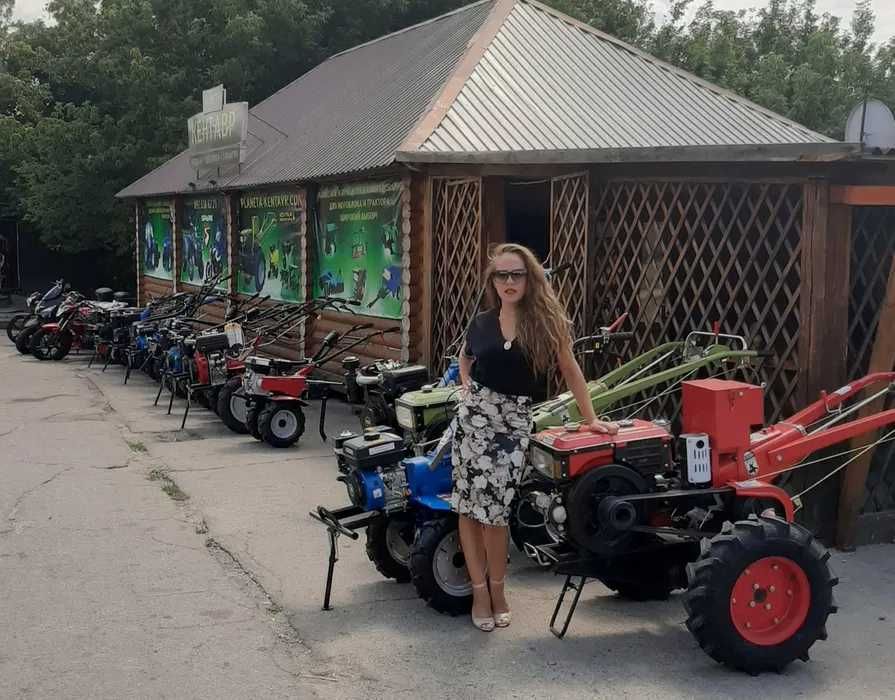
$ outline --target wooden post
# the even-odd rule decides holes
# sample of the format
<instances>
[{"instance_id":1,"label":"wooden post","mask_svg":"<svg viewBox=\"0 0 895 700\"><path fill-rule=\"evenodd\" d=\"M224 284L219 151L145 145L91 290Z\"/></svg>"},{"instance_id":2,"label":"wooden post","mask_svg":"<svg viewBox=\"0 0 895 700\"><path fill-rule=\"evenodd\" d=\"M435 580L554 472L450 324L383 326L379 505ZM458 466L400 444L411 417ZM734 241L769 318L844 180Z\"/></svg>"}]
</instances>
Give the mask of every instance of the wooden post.
<instances>
[{"instance_id":1,"label":"wooden post","mask_svg":"<svg viewBox=\"0 0 895 700\"><path fill-rule=\"evenodd\" d=\"M298 191L299 213L299 225L298 229L299 241L299 253L300 257L299 268L301 277L302 293L299 299L300 303L307 302L311 297L313 290L311 283L311 270L309 260L309 253L310 247L314 242L309 234L308 220L308 191L301 187ZM307 357L306 324L302 324L299 328L299 344L298 351L300 357Z\"/></svg>"},{"instance_id":2,"label":"wooden post","mask_svg":"<svg viewBox=\"0 0 895 700\"><path fill-rule=\"evenodd\" d=\"M411 236L413 251L411 262L411 285L416 291L416 298L411 300L411 325L410 329L412 344L411 360L431 367L432 314L433 243L432 214L433 194L433 180L430 176L413 172L411 180Z\"/></svg>"},{"instance_id":3,"label":"wooden post","mask_svg":"<svg viewBox=\"0 0 895 700\"><path fill-rule=\"evenodd\" d=\"M181 237L183 225L183 200L181 196L177 196L172 199L170 206L171 215L172 257L172 288L174 293L179 292L182 249L182 244Z\"/></svg>"},{"instance_id":4,"label":"wooden post","mask_svg":"<svg viewBox=\"0 0 895 700\"><path fill-rule=\"evenodd\" d=\"M231 277L228 281L228 293L236 295L238 289L238 278L239 274L238 265L238 244L237 235L238 223L236 219L238 208L238 194L224 194L225 232L227 243L227 257L228 273Z\"/></svg>"},{"instance_id":5,"label":"wooden post","mask_svg":"<svg viewBox=\"0 0 895 700\"><path fill-rule=\"evenodd\" d=\"M482 225L486 254L495 245L506 242L506 216L505 181L504 177L495 177L489 176L482 179Z\"/></svg>"},{"instance_id":6,"label":"wooden post","mask_svg":"<svg viewBox=\"0 0 895 700\"><path fill-rule=\"evenodd\" d=\"M799 380L796 396L799 406L816 400L822 390L834 389L847 382L848 310L850 263L850 218L842 211L830 205L829 184L825 182L808 182L803 189L803 215L801 237L800 336L798 344ZM831 480L810 495L812 501L802 511L802 520L820 537L828 541L834 537L837 484ZM792 487L798 491L829 473L829 464L809 467L793 477Z\"/></svg>"},{"instance_id":7,"label":"wooden post","mask_svg":"<svg viewBox=\"0 0 895 700\"><path fill-rule=\"evenodd\" d=\"M865 496L867 478L875 450L871 448L847 467L841 484L836 544L840 549L851 550L855 547L857 519ZM881 309L877 331L872 350L868 373L892 371L895 361L895 256L889 272L885 298ZM861 418L878 412L884 408L885 396L862 408L858 413ZM875 431L853 439L850 446L855 449L865 447L873 442L877 436Z\"/></svg>"},{"instance_id":8,"label":"wooden post","mask_svg":"<svg viewBox=\"0 0 895 700\"><path fill-rule=\"evenodd\" d=\"M141 215L142 211L141 201L137 200L134 204L135 228L135 238L136 276L136 304L139 308L142 304L143 296L142 288L143 284L143 276L142 272L143 262L143 242L142 238L143 224Z\"/></svg>"},{"instance_id":9,"label":"wooden post","mask_svg":"<svg viewBox=\"0 0 895 700\"><path fill-rule=\"evenodd\" d=\"M799 396L801 405L817 398L821 390L838 387L847 381L848 318L848 301L851 228L849 207L831 206L829 196L829 184L825 182L812 182L804 186L803 225L801 235L801 272L799 366L800 371Z\"/></svg>"}]
</instances>

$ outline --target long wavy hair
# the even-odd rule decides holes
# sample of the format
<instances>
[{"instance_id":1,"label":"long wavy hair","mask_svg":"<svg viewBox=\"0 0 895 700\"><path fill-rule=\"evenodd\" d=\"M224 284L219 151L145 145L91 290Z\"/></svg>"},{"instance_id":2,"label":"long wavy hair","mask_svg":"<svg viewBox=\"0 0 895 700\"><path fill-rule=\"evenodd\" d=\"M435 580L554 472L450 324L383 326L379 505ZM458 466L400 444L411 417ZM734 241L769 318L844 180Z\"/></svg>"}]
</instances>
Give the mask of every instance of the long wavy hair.
<instances>
[{"instance_id":1,"label":"long wavy hair","mask_svg":"<svg viewBox=\"0 0 895 700\"><path fill-rule=\"evenodd\" d=\"M501 302L494 285L495 259L502 254L515 254L522 259L527 272L525 293L518 303L519 313L517 317L516 339L537 374L545 374L556 365L558 353L571 346L571 322L564 308L546 277L544 268L530 248L514 243L498 244L492 251L485 275L486 285L486 298L489 309L500 310Z\"/></svg>"}]
</instances>

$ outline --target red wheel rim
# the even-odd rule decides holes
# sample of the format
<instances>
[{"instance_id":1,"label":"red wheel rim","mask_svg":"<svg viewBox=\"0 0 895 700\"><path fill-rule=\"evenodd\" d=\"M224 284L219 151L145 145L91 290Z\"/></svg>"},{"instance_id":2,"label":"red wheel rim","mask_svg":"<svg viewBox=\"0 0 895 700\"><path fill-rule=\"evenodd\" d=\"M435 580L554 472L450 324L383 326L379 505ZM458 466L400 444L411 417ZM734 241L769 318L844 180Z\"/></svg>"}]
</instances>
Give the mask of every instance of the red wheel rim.
<instances>
[{"instance_id":1,"label":"red wheel rim","mask_svg":"<svg viewBox=\"0 0 895 700\"><path fill-rule=\"evenodd\" d=\"M760 646L773 646L784 642L792 637L802 626L807 618L811 599L810 583L802 567L792 560L784 557L765 557L754 562L745 568L736 581L731 593L730 604L731 619L739 634L750 643Z\"/></svg>"}]
</instances>

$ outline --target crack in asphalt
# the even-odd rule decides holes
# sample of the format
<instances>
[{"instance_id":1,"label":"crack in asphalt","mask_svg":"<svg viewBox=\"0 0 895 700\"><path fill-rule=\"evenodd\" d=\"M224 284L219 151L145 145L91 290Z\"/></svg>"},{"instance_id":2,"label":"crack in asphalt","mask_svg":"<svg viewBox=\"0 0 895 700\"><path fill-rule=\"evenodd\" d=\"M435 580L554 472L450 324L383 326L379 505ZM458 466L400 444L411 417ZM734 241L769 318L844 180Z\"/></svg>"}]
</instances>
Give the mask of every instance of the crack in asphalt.
<instances>
[{"instance_id":1,"label":"crack in asphalt","mask_svg":"<svg viewBox=\"0 0 895 700\"><path fill-rule=\"evenodd\" d=\"M63 397L69 397L78 398L80 395L74 394L60 393L62 394L54 394L41 397L25 397L13 399L8 399L7 403L17 404L20 403L37 403Z\"/></svg>"},{"instance_id":2,"label":"crack in asphalt","mask_svg":"<svg viewBox=\"0 0 895 700\"><path fill-rule=\"evenodd\" d=\"M75 468L74 466L69 466L52 475L52 476L38 484L28 489L19 496L14 503L12 508L6 518L8 522L15 523L17 512L23 501L28 497L53 481L63 474ZM13 527L0 530L0 535L4 535L12 533L16 528Z\"/></svg>"}]
</instances>

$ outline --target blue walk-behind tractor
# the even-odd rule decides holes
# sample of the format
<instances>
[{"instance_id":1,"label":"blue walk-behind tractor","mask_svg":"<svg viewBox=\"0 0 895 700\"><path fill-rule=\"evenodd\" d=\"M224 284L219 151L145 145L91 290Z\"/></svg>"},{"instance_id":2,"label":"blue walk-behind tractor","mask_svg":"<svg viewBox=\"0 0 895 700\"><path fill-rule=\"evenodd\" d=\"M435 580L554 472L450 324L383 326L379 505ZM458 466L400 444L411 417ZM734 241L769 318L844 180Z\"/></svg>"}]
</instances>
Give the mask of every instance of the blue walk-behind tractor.
<instances>
[{"instance_id":1,"label":"blue walk-behind tractor","mask_svg":"<svg viewBox=\"0 0 895 700\"><path fill-rule=\"evenodd\" d=\"M452 484L449 449L452 431L447 431L434 452L424 456L411 456L405 440L397 434L375 428L360 435L344 435L336 440L335 448L341 474L339 478L346 485L351 505L333 511L320 506L309 515L327 527L330 541L330 555L324 598L324 609L329 610L335 564L338 560L338 539L342 534L353 540L359 539L358 529L366 528L366 552L380 573L399 582L412 581L420 597L436 610L454 615L469 612L472 603L471 586L459 541L456 514L451 511L449 500Z\"/></svg>"}]
</instances>

